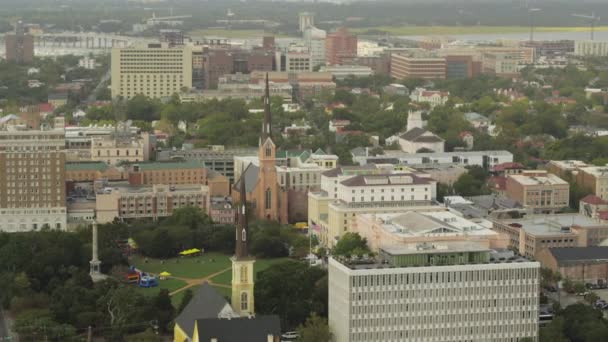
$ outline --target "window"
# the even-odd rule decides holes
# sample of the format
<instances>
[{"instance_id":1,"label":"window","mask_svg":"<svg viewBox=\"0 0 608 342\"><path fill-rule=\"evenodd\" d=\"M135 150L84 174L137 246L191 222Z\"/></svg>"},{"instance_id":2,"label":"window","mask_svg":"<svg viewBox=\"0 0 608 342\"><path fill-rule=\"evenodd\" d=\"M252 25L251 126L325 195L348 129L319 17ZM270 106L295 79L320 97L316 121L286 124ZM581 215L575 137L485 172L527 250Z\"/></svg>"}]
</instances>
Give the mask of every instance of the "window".
<instances>
[{"instance_id":1,"label":"window","mask_svg":"<svg viewBox=\"0 0 608 342\"><path fill-rule=\"evenodd\" d=\"M271 209L271 201L272 197L271 190L268 188L265 192L265 209Z\"/></svg>"},{"instance_id":2,"label":"window","mask_svg":"<svg viewBox=\"0 0 608 342\"><path fill-rule=\"evenodd\" d=\"M243 266L241 266L240 269L240 279L241 283L247 283L248 281L248 276L247 267Z\"/></svg>"},{"instance_id":3,"label":"window","mask_svg":"<svg viewBox=\"0 0 608 342\"><path fill-rule=\"evenodd\" d=\"M248 309L248 296L246 292L243 292L241 295L241 311L247 311Z\"/></svg>"}]
</instances>

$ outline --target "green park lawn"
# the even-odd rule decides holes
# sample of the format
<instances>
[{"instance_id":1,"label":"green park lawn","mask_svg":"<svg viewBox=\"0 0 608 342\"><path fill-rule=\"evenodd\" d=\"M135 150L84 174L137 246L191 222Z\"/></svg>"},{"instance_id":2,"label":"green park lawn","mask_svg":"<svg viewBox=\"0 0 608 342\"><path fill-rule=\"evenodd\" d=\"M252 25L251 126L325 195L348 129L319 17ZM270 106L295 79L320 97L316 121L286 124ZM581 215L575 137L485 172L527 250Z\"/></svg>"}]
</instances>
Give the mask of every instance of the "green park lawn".
<instances>
[{"instance_id":1,"label":"green park lawn","mask_svg":"<svg viewBox=\"0 0 608 342\"><path fill-rule=\"evenodd\" d=\"M171 275L176 277L196 279L200 278L204 278L212 274L223 270L232 266L228 255L217 253L205 253L201 256L187 257L181 257L168 259L161 263L161 260L149 258L145 263L146 258L139 256L134 256L129 260L132 265L139 269L149 273L158 274L164 271L171 273Z\"/></svg>"},{"instance_id":2,"label":"green park lawn","mask_svg":"<svg viewBox=\"0 0 608 342\"><path fill-rule=\"evenodd\" d=\"M165 280L159 280L159 286L150 288L145 288L137 287L137 290L141 293L147 296L154 296L159 293L161 289L166 289L172 292L187 285L185 284L187 283L181 280L172 278L169 278ZM132 285L135 286L137 285Z\"/></svg>"},{"instance_id":3,"label":"green park lawn","mask_svg":"<svg viewBox=\"0 0 608 342\"><path fill-rule=\"evenodd\" d=\"M377 27L353 28L351 31L355 33L364 34L368 31L381 31L390 33L392 35L412 36L427 35L449 35L488 34L497 34L518 33L529 32L529 28L524 26L375 26ZM535 32L585 32L590 29L587 27L536 27ZM596 27L596 31L608 31L608 26Z\"/></svg>"}]
</instances>

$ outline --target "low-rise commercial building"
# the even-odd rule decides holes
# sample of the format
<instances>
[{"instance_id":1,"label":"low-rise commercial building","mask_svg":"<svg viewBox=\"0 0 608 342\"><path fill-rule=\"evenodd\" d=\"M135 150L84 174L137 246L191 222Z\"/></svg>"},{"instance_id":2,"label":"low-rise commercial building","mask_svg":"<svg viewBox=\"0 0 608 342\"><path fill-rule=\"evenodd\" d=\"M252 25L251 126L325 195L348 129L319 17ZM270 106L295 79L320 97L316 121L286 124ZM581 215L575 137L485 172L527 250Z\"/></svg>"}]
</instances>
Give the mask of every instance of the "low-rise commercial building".
<instances>
[{"instance_id":1,"label":"low-rise commercial building","mask_svg":"<svg viewBox=\"0 0 608 342\"><path fill-rule=\"evenodd\" d=\"M411 154L399 151L385 151L385 154L376 156L370 156L368 150L362 149L357 149L350 152L353 156L353 161L361 165L374 164L400 164L415 167L421 166L440 165L479 166L487 169L495 165L513 161L513 156L510 152L501 150L493 151L463 151L436 153L419 153Z\"/></svg>"},{"instance_id":2,"label":"low-rise commercial building","mask_svg":"<svg viewBox=\"0 0 608 342\"><path fill-rule=\"evenodd\" d=\"M539 253L542 249L557 247L577 247L596 246L601 244L608 239L608 224L585 216L580 214L558 214L556 215L534 215L519 219L513 219L495 220L493 223L493 229L500 233L508 234L509 238L510 248L519 251L520 254L530 258L538 258Z\"/></svg>"},{"instance_id":3,"label":"low-rise commercial building","mask_svg":"<svg viewBox=\"0 0 608 342\"><path fill-rule=\"evenodd\" d=\"M515 341L526 339L537 341L538 331L539 289L539 263L520 258L508 252L497 252L469 243L439 243L435 244L418 244L380 249L380 258L356 262L329 258L329 326L336 342L433 341L451 340L464 341Z\"/></svg>"},{"instance_id":4,"label":"low-rise commercial building","mask_svg":"<svg viewBox=\"0 0 608 342\"><path fill-rule=\"evenodd\" d=\"M506 183L506 195L511 199L518 202L525 208L541 212L550 212L563 209L569 206L569 183L554 175L543 170L534 170L528 171L526 170L521 173L507 176Z\"/></svg>"},{"instance_id":5,"label":"low-rise commercial building","mask_svg":"<svg viewBox=\"0 0 608 342\"><path fill-rule=\"evenodd\" d=\"M108 187L101 190L96 194L96 211L98 223L108 223L117 219L122 220L146 218L153 219L170 216L175 209L186 207L195 207L199 208L206 213L209 206L209 188L204 185L171 185L157 184L150 186L141 186L119 185Z\"/></svg>"},{"instance_id":6,"label":"low-rise commercial building","mask_svg":"<svg viewBox=\"0 0 608 342\"><path fill-rule=\"evenodd\" d=\"M157 153L157 161L196 161L201 162L204 167L208 169L219 173L227 177L231 184L239 177L235 177L235 167L234 158L237 156L255 156L257 153L257 149L241 148L231 149L227 149L223 146L212 146L208 148L196 148L186 147L179 150L162 150Z\"/></svg>"},{"instance_id":7,"label":"low-rise commercial building","mask_svg":"<svg viewBox=\"0 0 608 342\"><path fill-rule=\"evenodd\" d=\"M320 72L327 72L331 73L334 78L338 80L342 80L351 77L366 77L370 76L374 73L372 69L368 66L348 65L335 65L331 66L321 67Z\"/></svg>"},{"instance_id":8,"label":"low-rise commercial building","mask_svg":"<svg viewBox=\"0 0 608 342\"><path fill-rule=\"evenodd\" d=\"M545 167L547 171L556 175L562 178L575 178L578 173L579 169L590 165L582 161L578 160L552 160L547 163Z\"/></svg>"},{"instance_id":9,"label":"low-rise commercial building","mask_svg":"<svg viewBox=\"0 0 608 342\"><path fill-rule=\"evenodd\" d=\"M608 166L598 167L589 166L591 167L583 167L579 168L576 177L576 183L581 187L590 191L595 195L600 198L604 200L608 200Z\"/></svg>"},{"instance_id":10,"label":"low-rise commercial building","mask_svg":"<svg viewBox=\"0 0 608 342\"><path fill-rule=\"evenodd\" d=\"M573 281L603 285L608 284L608 247L575 247L573 248L549 248L540 252L538 260L541 262L542 266L550 269L555 272L557 272L565 279L569 279Z\"/></svg>"},{"instance_id":11,"label":"low-rise commercial building","mask_svg":"<svg viewBox=\"0 0 608 342\"><path fill-rule=\"evenodd\" d=\"M469 241L474 242L486 248L499 249L509 248L507 236L463 217L455 214L443 207L438 206L436 210L399 212L382 214L365 214L357 216L354 230L367 240L368 245L373 252L378 252L382 246L398 246L416 243L434 243L460 241Z\"/></svg>"}]
</instances>

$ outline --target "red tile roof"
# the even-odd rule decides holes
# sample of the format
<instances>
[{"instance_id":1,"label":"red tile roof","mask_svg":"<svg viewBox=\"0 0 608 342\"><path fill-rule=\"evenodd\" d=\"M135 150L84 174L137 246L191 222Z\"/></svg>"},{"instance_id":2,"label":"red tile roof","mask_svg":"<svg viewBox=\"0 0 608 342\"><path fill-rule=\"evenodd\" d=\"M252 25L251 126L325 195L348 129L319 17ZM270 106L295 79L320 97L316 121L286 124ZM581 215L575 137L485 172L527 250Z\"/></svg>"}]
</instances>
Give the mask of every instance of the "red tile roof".
<instances>
[{"instance_id":1,"label":"red tile roof","mask_svg":"<svg viewBox=\"0 0 608 342\"><path fill-rule=\"evenodd\" d=\"M597 205L608 204L608 202L595 195L592 195L590 194L581 199L581 202L588 203L588 204Z\"/></svg>"},{"instance_id":2,"label":"red tile roof","mask_svg":"<svg viewBox=\"0 0 608 342\"><path fill-rule=\"evenodd\" d=\"M599 213L598 211L599 217L602 220L608 220L608 211L600 211Z\"/></svg>"}]
</instances>

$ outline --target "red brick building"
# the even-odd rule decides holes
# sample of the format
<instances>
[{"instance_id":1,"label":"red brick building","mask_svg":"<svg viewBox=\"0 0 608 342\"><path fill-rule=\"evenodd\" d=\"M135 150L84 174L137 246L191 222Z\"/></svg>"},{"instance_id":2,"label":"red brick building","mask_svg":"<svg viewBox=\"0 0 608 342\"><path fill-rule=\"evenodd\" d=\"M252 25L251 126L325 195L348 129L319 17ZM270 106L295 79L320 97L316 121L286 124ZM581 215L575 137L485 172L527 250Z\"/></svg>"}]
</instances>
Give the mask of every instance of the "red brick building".
<instances>
[{"instance_id":1,"label":"red brick building","mask_svg":"<svg viewBox=\"0 0 608 342\"><path fill-rule=\"evenodd\" d=\"M355 57L357 56L357 37L349 33L346 28L343 27L334 32L327 34L325 42L326 63L330 65L343 64L343 59Z\"/></svg>"}]
</instances>

